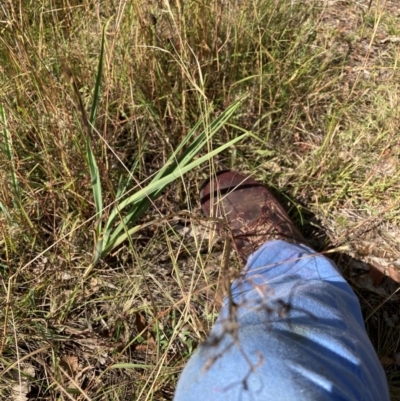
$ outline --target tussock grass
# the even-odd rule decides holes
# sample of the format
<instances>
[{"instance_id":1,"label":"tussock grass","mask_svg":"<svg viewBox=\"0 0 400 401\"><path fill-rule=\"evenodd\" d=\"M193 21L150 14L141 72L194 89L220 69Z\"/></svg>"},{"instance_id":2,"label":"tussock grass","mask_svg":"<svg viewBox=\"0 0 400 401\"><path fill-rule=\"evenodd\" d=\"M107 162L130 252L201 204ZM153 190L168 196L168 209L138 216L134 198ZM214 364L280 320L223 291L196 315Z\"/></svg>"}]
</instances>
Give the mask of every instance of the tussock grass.
<instances>
[{"instance_id":1,"label":"tussock grass","mask_svg":"<svg viewBox=\"0 0 400 401\"><path fill-rule=\"evenodd\" d=\"M398 261L398 205L399 194L398 135L399 106L398 47L391 37L398 31L390 3L366 2L360 10L350 4L344 13L322 2L300 2L269 0L235 1L92 2L88 0L54 2L43 0L18 6L10 2L0 7L0 164L0 262L3 296L1 300L1 353L0 398L10 399L14 383L30 382L29 396L36 399L145 400L172 399L176 379L190 354L207 335L217 315L223 290L219 274L226 263L240 269L240 264L208 236L209 222L201 216L197 202L198 186L204 178L217 169L232 168L249 172L278 190L292 215L320 250L340 245L350 256L361 259L368 254L385 261ZM380 357L392 358L399 353L392 298L366 322ZM360 293L366 317L382 303L381 297ZM399 391L395 361L387 366L395 400ZM177 227L185 225L193 231L183 237ZM105 236L116 240L104 248ZM152 195L145 191L153 184Z\"/></svg>"}]
</instances>

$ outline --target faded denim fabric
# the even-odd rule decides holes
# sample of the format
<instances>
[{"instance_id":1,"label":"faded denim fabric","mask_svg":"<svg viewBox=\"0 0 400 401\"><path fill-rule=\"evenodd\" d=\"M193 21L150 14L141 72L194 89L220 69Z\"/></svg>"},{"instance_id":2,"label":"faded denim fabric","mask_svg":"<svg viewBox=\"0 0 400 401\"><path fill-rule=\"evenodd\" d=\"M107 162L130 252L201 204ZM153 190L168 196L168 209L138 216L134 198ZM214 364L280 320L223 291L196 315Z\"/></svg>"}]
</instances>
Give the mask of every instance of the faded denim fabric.
<instances>
[{"instance_id":1,"label":"faded denim fabric","mask_svg":"<svg viewBox=\"0 0 400 401\"><path fill-rule=\"evenodd\" d=\"M284 400L365 401L390 400L386 377L365 329L358 299L333 262L305 246L289 244L284 241L272 241L266 243L250 257L242 275L233 283L231 291L233 301L230 307L227 298L208 340L191 357L179 380L174 401L277 401Z\"/></svg>"}]
</instances>

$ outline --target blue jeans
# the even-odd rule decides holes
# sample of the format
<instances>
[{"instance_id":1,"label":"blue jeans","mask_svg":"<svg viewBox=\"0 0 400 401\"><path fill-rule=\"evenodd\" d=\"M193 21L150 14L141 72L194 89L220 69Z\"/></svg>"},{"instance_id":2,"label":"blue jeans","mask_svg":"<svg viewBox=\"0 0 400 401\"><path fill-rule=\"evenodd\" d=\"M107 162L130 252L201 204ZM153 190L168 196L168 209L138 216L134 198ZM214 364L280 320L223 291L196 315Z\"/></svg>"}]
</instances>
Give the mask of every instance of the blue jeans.
<instances>
[{"instance_id":1,"label":"blue jeans","mask_svg":"<svg viewBox=\"0 0 400 401\"><path fill-rule=\"evenodd\" d=\"M333 262L305 246L289 244L283 241L272 241L266 243L250 257L242 275L231 285L231 298L227 297L210 336L190 359L179 380L174 401L277 401L281 400L368 401L389 400L388 386L385 375L365 329L358 299Z\"/></svg>"}]
</instances>

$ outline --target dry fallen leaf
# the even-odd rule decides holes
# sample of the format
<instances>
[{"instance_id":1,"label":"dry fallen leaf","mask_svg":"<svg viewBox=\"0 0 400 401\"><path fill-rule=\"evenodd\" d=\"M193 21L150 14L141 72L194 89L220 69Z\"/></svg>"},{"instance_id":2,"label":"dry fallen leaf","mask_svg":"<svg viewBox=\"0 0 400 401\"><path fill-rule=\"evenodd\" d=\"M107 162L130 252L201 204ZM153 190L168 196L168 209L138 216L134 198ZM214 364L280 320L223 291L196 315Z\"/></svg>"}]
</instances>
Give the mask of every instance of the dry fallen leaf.
<instances>
[{"instance_id":1,"label":"dry fallen leaf","mask_svg":"<svg viewBox=\"0 0 400 401\"><path fill-rule=\"evenodd\" d=\"M78 356L66 355L59 362L61 366L71 377L75 376L79 369L79 365Z\"/></svg>"},{"instance_id":2,"label":"dry fallen leaf","mask_svg":"<svg viewBox=\"0 0 400 401\"><path fill-rule=\"evenodd\" d=\"M140 312L136 312L135 317L135 322L137 330L140 334L141 331L143 333L143 337L146 338L147 342L146 347L149 348L153 349L155 346L155 342L154 338L152 334L148 329L148 324L145 318Z\"/></svg>"},{"instance_id":3,"label":"dry fallen leaf","mask_svg":"<svg viewBox=\"0 0 400 401\"><path fill-rule=\"evenodd\" d=\"M392 357L386 356L384 356L380 358L380 363L381 363L383 367L388 367L395 363L395 361Z\"/></svg>"},{"instance_id":4,"label":"dry fallen leaf","mask_svg":"<svg viewBox=\"0 0 400 401\"><path fill-rule=\"evenodd\" d=\"M19 381L20 382L12 386L11 392L12 400L15 401L24 401L28 400L27 395L31 390L31 385L28 378L22 374L24 374L35 378L35 370L33 365L27 363L21 365L21 371L20 369L21 374L18 374Z\"/></svg>"},{"instance_id":5,"label":"dry fallen leaf","mask_svg":"<svg viewBox=\"0 0 400 401\"><path fill-rule=\"evenodd\" d=\"M381 40L381 41L379 42L383 44L388 42L392 43L396 43L400 42L400 37L392 36L390 36L386 38Z\"/></svg>"}]
</instances>

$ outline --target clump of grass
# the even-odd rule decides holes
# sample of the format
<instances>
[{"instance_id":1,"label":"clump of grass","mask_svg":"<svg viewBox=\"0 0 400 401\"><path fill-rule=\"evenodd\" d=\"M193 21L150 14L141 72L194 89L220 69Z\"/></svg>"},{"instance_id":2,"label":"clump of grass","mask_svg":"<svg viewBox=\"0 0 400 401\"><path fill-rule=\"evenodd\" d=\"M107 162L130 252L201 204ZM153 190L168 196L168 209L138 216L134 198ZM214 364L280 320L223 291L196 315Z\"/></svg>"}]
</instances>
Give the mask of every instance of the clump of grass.
<instances>
[{"instance_id":1,"label":"clump of grass","mask_svg":"<svg viewBox=\"0 0 400 401\"><path fill-rule=\"evenodd\" d=\"M365 53L358 64L358 45L368 41L370 51L386 10L369 10L369 23L356 28L351 43L325 21L331 10L319 8L319 4L272 0L183 2L179 1L149 2L64 2L56 7L51 1L43 0L18 9L12 2L1 8L0 67L1 178L0 183L0 265L3 283L1 357L0 396L8 397L15 372L24 372L22 362L32 365L36 375L29 377L31 396L41 399L171 399L178 374L197 344L206 337L218 311L220 255L203 232L208 223L200 216L196 201L200 181L216 169L233 168L248 171L283 192L289 204L296 206L292 214L312 233L316 225L327 231L333 243L366 216L377 215L393 224L397 222L398 176L395 151L398 104L394 89L398 83L395 72L396 46L386 43L383 57L371 59ZM175 230L177 223L192 226L195 236L182 238ZM378 178L373 169L389 158L393 163ZM385 29L391 26L389 18L383 18ZM375 79L365 79L365 69Z\"/></svg>"}]
</instances>

